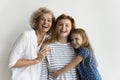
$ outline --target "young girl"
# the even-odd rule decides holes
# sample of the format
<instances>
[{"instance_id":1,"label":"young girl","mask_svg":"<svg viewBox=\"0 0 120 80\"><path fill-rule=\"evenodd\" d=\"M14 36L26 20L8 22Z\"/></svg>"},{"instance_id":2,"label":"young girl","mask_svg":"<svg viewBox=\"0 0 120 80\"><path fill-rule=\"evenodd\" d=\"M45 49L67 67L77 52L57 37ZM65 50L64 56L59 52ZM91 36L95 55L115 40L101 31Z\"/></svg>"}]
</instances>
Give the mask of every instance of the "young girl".
<instances>
[{"instance_id":1,"label":"young girl","mask_svg":"<svg viewBox=\"0 0 120 80\"><path fill-rule=\"evenodd\" d=\"M48 44L46 45L50 50L50 51L47 56L48 66L49 71L48 75L49 75L49 79L47 80L77 80L76 71L76 69L74 68L69 71L65 73L60 75L60 76L55 79L50 75L51 74L50 72L54 70L58 70L63 68L65 65L70 63L75 57L74 53L75 55L74 49L70 43L69 39L70 40L69 38L68 40L68 36L70 35L71 30L75 29L75 23L74 19L70 16L65 14L62 14L56 19L53 33L52 33L50 38L43 43ZM44 70L43 73L45 73Z\"/></svg>"},{"instance_id":2,"label":"young girl","mask_svg":"<svg viewBox=\"0 0 120 80\"><path fill-rule=\"evenodd\" d=\"M56 77L68 71L77 66L77 69L79 74L80 80L101 80L101 77L97 69L97 66L95 57L93 53L93 50L88 39L86 32L82 29L80 28L81 29L76 29L72 31L71 36L71 43L74 48L75 48L76 54L77 55L75 59L70 63L66 66L60 70L57 71L53 71L52 74L53 77Z\"/></svg>"}]
</instances>

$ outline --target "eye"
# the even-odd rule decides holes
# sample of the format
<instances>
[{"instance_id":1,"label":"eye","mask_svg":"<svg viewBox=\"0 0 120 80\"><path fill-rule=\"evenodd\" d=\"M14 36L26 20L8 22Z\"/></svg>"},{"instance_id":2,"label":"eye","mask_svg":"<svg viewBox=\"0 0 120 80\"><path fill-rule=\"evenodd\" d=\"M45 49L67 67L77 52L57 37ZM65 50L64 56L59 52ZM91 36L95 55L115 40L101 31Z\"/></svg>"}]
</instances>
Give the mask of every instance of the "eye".
<instances>
[{"instance_id":1,"label":"eye","mask_svg":"<svg viewBox=\"0 0 120 80\"><path fill-rule=\"evenodd\" d=\"M68 27L70 26L66 24L66 27Z\"/></svg>"},{"instance_id":2,"label":"eye","mask_svg":"<svg viewBox=\"0 0 120 80\"><path fill-rule=\"evenodd\" d=\"M42 21L46 20L42 17L39 19Z\"/></svg>"},{"instance_id":3,"label":"eye","mask_svg":"<svg viewBox=\"0 0 120 80\"><path fill-rule=\"evenodd\" d=\"M58 23L58 26L62 26L63 24L62 23Z\"/></svg>"},{"instance_id":4,"label":"eye","mask_svg":"<svg viewBox=\"0 0 120 80\"><path fill-rule=\"evenodd\" d=\"M51 22L52 22L52 19L49 19L46 21Z\"/></svg>"},{"instance_id":5,"label":"eye","mask_svg":"<svg viewBox=\"0 0 120 80\"><path fill-rule=\"evenodd\" d=\"M74 38L77 40L79 40L79 38Z\"/></svg>"}]
</instances>

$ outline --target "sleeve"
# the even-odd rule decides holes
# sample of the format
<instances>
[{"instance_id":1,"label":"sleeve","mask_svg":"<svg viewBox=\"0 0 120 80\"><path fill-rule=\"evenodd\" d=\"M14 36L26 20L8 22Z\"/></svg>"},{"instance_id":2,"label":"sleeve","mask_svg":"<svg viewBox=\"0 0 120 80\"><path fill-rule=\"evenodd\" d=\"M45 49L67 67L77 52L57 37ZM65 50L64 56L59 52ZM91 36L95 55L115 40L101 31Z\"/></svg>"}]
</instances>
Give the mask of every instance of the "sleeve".
<instances>
[{"instance_id":1,"label":"sleeve","mask_svg":"<svg viewBox=\"0 0 120 80\"><path fill-rule=\"evenodd\" d=\"M84 58L85 60L89 55L89 49L87 48L80 48L78 51L77 55L78 55Z\"/></svg>"},{"instance_id":2,"label":"sleeve","mask_svg":"<svg viewBox=\"0 0 120 80\"><path fill-rule=\"evenodd\" d=\"M16 64L17 60L19 60L22 56L22 54L25 48L26 39L25 32L21 34L16 41L13 46L13 47L10 52L9 59L8 67L11 68Z\"/></svg>"}]
</instances>

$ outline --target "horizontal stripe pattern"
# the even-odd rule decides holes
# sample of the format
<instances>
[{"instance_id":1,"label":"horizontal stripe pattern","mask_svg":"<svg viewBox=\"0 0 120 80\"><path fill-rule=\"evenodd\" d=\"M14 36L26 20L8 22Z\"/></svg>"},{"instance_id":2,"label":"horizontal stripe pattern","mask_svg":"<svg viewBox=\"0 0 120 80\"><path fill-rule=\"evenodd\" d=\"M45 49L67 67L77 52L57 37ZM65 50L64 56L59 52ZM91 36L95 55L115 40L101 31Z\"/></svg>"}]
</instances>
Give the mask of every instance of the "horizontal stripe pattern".
<instances>
[{"instance_id":1,"label":"horizontal stripe pattern","mask_svg":"<svg viewBox=\"0 0 120 80\"><path fill-rule=\"evenodd\" d=\"M51 44L48 46L50 49L51 50L49 54L48 52L47 60L48 58L49 69L52 70L59 70L65 66L66 65L70 63L75 57L74 49L73 48L70 44L71 43L64 44L57 42L53 44ZM61 75L56 79L54 80L77 80L76 77L77 79L76 75L76 71L75 68ZM50 80L53 80L51 76L49 74Z\"/></svg>"},{"instance_id":2,"label":"horizontal stripe pattern","mask_svg":"<svg viewBox=\"0 0 120 80\"><path fill-rule=\"evenodd\" d=\"M48 77L48 69L46 60L44 59L42 62L42 66L41 73L40 80L49 80Z\"/></svg>"}]
</instances>

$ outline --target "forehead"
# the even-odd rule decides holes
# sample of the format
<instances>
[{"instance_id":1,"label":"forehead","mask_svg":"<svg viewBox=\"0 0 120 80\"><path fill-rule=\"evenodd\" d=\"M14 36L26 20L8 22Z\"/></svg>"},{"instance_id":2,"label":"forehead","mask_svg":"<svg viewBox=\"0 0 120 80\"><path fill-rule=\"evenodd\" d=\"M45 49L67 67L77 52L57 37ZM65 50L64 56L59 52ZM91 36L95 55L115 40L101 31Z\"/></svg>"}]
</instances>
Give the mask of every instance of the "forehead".
<instances>
[{"instance_id":1,"label":"forehead","mask_svg":"<svg viewBox=\"0 0 120 80\"><path fill-rule=\"evenodd\" d=\"M71 21L68 19L61 19L57 21L59 22L57 23L66 23L71 24Z\"/></svg>"},{"instance_id":2,"label":"forehead","mask_svg":"<svg viewBox=\"0 0 120 80\"><path fill-rule=\"evenodd\" d=\"M49 13L45 13L40 16L43 18L52 18L52 14Z\"/></svg>"},{"instance_id":3,"label":"forehead","mask_svg":"<svg viewBox=\"0 0 120 80\"><path fill-rule=\"evenodd\" d=\"M78 33L73 33L72 32L71 37L83 37Z\"/></svg>"}]
</instances>

